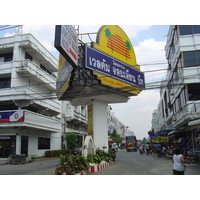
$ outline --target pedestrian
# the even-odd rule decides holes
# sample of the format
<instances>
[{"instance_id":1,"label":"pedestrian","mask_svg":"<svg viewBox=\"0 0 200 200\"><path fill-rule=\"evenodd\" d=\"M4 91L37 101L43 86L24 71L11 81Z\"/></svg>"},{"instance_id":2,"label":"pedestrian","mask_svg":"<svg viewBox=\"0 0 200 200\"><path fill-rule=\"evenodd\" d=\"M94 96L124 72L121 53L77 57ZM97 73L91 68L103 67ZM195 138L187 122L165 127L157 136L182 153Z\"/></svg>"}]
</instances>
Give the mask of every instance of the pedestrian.
<instances>
[{"instance_id":1,"label":"pedestrian","mask_svg":"<svg viewBox=\"0 0 200 200\"><path fill-rule=\"evenodd\" d=\"M183 154L182 155L182 150L180 148L176 148L174 153L172 161L173 163L173 175L184 175L186 168L185 164L183 163L187 163L190 164L190 162L185 160Z\"/></svg>"},{"instance_id":2,"label":"pedestrian","mask_svg":"<svg viewBox=\"0 0 200 200\"><path fill-rule=\"evenodd\" d=\"M145 146L146 154L149 155L149 144L147 142Z\"/></svg>"},{"instance_id":3,"label":"pedestrian","mask_svg":"<svg viewBox=\"0 0 200 200\"><path fill-rule=\"evenodd\" d=\"M161 151L161 147L160 143L157 143L156 146L157 155L160 156Z\"/></svg>"}]
</instances>

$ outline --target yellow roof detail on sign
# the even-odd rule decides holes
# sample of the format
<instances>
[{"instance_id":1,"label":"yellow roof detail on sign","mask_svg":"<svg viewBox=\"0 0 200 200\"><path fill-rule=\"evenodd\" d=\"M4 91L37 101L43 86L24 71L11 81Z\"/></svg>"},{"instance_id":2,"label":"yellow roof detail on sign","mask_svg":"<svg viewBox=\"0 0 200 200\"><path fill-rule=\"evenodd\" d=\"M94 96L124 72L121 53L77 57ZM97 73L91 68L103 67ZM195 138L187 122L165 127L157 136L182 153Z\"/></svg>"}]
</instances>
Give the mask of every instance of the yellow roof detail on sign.
<instances>
[{"instance_id":1,"label":"yellow roof detail on sign","mask_svg":"<svg viewBox=\"0 0 200 200\"><path fill-rule=\"evenodd\" d=\"M114 25L103 25L99 30L97 36L96 43L92 43L93 48L94 48L103 52L137 69L140 70L140 66L136 64L136 59L133 47L131 42L124 31L118 26Z\"/></svg>"}]
</instances>

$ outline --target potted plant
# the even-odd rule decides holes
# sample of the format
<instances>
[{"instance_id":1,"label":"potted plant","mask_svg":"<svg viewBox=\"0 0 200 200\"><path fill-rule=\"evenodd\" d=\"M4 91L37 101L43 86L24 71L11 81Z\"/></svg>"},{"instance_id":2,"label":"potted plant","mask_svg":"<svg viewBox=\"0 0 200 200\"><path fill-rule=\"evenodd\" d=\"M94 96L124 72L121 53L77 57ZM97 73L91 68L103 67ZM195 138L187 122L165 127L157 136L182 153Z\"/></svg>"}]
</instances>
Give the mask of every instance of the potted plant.
<instances>
[{"instance_id":1,"label":"potted plant","mask_svg":"<svg viewBox=\"0 0 200 200\"><path fill-rule=\"evenodd\" d=\"M85 173L89 171L89 164L88 160L82 155L79 154L75 155L60 155L60 164L56 167L55 172L56 175L62 175L63 173L71 175L79 174L84 172Z\"/></svg>"}]
</instances>

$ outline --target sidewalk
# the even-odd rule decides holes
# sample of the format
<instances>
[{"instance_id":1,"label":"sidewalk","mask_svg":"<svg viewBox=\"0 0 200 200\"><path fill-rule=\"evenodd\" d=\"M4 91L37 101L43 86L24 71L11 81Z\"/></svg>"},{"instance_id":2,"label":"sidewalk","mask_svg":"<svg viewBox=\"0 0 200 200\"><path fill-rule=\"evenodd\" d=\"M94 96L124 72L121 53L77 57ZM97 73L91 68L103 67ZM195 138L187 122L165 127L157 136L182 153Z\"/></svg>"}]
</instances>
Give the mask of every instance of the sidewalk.
<instances>
[{"instance_id":1,"label":"sidewalk","mask_svg":"<svg viewBox=\"0 0 200 200\"><path fill-rule=\"evenodd\" d=\"M5 158L0 158L0 165L2 165L6 163L7 162L7 158L3 159Z\"/></svg>"}]
</instances>

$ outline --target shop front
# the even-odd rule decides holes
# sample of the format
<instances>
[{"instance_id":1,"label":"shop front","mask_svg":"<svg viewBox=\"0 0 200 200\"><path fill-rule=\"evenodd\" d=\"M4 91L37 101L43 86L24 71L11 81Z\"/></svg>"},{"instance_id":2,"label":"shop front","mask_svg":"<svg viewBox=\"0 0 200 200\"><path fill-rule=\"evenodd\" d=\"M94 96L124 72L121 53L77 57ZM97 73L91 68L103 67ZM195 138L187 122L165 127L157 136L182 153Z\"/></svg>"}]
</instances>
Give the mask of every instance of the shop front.
<instances>
[{"instance_id":1,"label":"shop front","mask_svg":"<svg viewBox=\"0 0 200 200\"><path fill-rule=\"evenodd\" d=\"M0 136L0 158L6 158L10 156L10 154L16 154L16 136ZM20 153L23 154L28 155L28 136L21 136L21 142L20 140L21 145L21 149Z\"/></svg>"},{"instance_id":2,"label":"shop front","mask_svg":"<svg viewBox=\"0 0 200 200\"><path fill-rule=\"evenodd\" d=\"M0 158L7 158L10 154L14 154L16 150L16 136L0 136Z\"/></svg>"}]
</instances>

